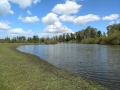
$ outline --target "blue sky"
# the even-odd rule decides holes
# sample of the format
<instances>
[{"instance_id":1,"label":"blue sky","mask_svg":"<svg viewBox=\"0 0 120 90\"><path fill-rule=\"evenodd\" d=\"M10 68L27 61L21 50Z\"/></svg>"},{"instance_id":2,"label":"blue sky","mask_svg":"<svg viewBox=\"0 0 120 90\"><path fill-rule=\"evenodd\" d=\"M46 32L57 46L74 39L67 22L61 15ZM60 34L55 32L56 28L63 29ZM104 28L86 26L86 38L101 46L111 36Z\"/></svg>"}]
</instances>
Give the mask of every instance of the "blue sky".
<instances>
[{"instance_id":1,"label":"blue sky","mask_svg":"<svg viewBox=\"0 0 120 90\"><path fill-rule=\"evenodd\" d=\"M63 33L73 33L80 30L84 29L88 26L90 26L94 27L103 32L106 32L106 26L111 25L116 23L120 23L120 0L0 0L0 38L4 38L7 36L11 38L13 37L20 36L32 37L33 35L37 35L40 37L59 35Z\"/></svg>"}]
</instances>

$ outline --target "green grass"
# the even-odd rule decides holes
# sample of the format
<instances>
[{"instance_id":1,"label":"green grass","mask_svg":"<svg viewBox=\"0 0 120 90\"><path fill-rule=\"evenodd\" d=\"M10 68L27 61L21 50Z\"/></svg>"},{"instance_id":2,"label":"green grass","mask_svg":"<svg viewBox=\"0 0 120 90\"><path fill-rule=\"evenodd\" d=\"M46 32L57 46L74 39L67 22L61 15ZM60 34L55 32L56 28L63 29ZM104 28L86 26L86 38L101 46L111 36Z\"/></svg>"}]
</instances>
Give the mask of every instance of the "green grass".
<instances>
[{"instance_id":1,"label":"green grass","mask_svg":"<svg viewBox=\"0 0 120 90\"><path fill-rule=\"evenodd\" d=\"M42 60L38 57L30 54L20 52L16 50L16 46L21 45L23 44L15 44L1 43L0 46L0 90L106 90L105 88L95 83L84 79L75 75L71 74L71 73L64 70L62 70L53 66Z\"/></svg>"}]
</instances>

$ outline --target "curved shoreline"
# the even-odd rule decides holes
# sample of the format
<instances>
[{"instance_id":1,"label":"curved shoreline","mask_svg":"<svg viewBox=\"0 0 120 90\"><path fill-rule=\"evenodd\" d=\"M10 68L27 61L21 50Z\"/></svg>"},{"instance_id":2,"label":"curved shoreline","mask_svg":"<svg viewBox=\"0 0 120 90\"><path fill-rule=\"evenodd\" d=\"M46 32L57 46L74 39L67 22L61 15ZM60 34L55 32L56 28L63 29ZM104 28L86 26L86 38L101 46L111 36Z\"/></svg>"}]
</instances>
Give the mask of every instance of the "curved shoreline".
<instances>
[{"instance_id":1,"label":"curved shoreline","mask_svg":"<svg viewBox=\"0 0 120 90\"><path fill-rule=\"evenodd\" d=\"M5 43L7 44L0 44L0 65L0 72L3 72L1 73L0 74L0 81L3 81L1 82L0 83L0 90L4 89L5 90L14 90L12 89L23 90L29 89L31 90L35 89L46 90L83 90L107 90L107 89L100 85L94 82L87 80L84 79L69 72L65 70L60 69L50 64L45 61L34 55L18 51L17 49L16 51L16 47L20 45L25 45L23 44L11 44Z\"/></svg>"}]
</instances>

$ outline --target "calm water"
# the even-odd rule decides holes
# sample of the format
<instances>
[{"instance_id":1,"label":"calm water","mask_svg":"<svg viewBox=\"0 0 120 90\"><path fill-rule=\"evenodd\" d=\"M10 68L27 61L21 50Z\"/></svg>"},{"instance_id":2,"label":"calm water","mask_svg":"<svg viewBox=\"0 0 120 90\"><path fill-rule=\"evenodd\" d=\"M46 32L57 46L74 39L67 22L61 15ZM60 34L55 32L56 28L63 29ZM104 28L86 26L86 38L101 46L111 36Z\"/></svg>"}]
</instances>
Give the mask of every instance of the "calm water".
<instances>
[{"instance_id":1,"label":"calm water","mask_svg":"<svg viewBox=\"0 0 120 90\"><path fill-rule=\"evenodd\" d=\"M91 80L97 81L99 83L108 87L113 90L120 90L120 46L99 45L81 44L64 44L60 43L62 44L50 45L29 45L19 46L17 49L23 52L25 52L37 55L38 56L49 63L52 64L57 67L65 69L75 74Z\"/></svg>"}]
</instances>

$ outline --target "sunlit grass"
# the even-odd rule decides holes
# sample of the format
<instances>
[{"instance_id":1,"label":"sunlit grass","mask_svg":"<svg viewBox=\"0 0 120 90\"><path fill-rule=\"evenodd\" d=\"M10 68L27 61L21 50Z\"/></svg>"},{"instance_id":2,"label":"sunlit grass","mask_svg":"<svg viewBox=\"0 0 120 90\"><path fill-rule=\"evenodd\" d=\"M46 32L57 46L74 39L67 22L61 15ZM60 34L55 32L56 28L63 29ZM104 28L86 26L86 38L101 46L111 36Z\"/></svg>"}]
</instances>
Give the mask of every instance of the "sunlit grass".
<instances>
[{"instance_id":1,"label":"sunlit grass","mask_svg":"<svg viewBox=\"0 0 120 90\"><path fill-rule=\"evenodd\" d=\"M16 46L20 45L22 44L2 44L4 43L0 44L0 90L106 90L105 88L97 84L87 80L85 80L82 78L72 74L64 70L59 69L49 64L42 60L38 57L30 54L20 52L16 50Z\"/></svg>"}]
</instances>

